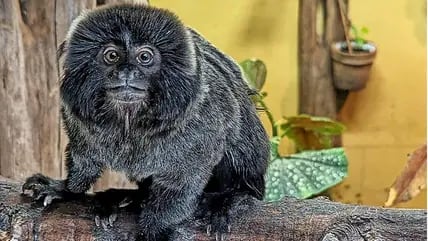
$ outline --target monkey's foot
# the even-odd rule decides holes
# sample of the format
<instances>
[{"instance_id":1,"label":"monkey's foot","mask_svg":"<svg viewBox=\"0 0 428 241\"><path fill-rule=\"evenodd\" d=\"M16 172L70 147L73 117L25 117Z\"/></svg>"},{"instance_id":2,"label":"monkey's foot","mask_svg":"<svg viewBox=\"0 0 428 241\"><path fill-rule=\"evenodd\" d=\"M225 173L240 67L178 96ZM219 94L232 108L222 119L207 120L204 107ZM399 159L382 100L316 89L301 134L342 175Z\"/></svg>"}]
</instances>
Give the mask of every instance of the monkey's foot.
<instances>
[{"instance_id":1,"label":"monkey's foot","mask_svg":"<svg viewBox=\"0 0 428 241\"><path fill-rule=\"evenodd\" d=\"M97 227L101 227L105 230L110 229L108 228L113 227L114 223L117 219L117 216L118 208L114 206L108 207L97 204L96 204L94 208L96 213L95 218L95 223Z\"/></svg>"},{"instance_id":2,"label":"monkey's foot","mask_svg":"<svg viewBox=\"0 0 428 241\"><path fill-rule=\"evenodd\" d=\"M228 210L219 210L212 213L211 213L210 217L208 221L207 232L208 236L212 237L216 237L215 238L216 241L223 241L227 240L227 235L231 232L231 228L230 217L227 211Z\"/></svg>"},{"instance_id":3,"label":"monkey's foot","mask_svg":"<svg viewBox=\"0 0 428 241\"><path fill-rule=\"evenodd\" d=\"M36 174L26 179L26 180L22 187L23 194L31 197L35 201L43 201L43 206L47 206L52 203L53 200L59 200L64 199L65 193L65 184L63 180L55 180L45 176L41 174Z\"/></svg>"},{"instance_id":4,"label":"monkey's foot","mask_svg":"<svg viewBox=\"0 0 428 241\"><path fill-rule=\"evenodd\" d=\"M117 215L120 209L125 208L129 211L140 211L136 209L137 201L133 198L137 190L117 189L109 189L103 192L99 192L95 193L95 202L94 206L95 218L95 222L96 226L101 227L105 230L109 228L114 226L114 223L117 219Z\"/></svg>"}]
</instances>

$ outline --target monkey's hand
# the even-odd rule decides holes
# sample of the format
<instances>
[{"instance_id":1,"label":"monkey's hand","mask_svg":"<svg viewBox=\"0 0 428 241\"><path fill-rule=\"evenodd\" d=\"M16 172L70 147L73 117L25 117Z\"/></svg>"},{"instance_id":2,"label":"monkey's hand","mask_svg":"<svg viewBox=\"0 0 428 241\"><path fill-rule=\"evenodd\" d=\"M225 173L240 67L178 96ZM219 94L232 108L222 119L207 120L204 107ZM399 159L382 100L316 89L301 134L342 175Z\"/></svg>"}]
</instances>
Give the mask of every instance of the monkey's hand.
<instances>
[{"instance_id":1,"label":"monkey's hand","mask_svg":"<svg viewBox=\"0 0 428 241\"><path fill-rule=\"evenodd\" d=\"M31 197L35 201L43 201L43 206L47 206L52 203L53 200L60 200L65 198L69 196L65 188L65 180L55 180L45 176L41 174L36 174L26 179L26 180L22 187L23 194Z\"/></svg>"}]
</instances>

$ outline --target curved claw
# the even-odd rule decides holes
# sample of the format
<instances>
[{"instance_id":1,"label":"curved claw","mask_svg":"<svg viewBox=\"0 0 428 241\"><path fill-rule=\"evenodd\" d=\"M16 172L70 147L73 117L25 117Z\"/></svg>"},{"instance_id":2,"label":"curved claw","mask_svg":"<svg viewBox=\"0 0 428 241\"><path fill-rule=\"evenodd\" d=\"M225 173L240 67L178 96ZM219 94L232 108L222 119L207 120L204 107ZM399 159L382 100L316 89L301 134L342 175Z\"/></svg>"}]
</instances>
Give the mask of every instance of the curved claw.
<instances>
[{"instance_id":1,"label":"curved claw","mask_svg":"<svg viewBox=\"0 0 428 241\"><path fill-rule=\"evenodd\" d=\"M212 225L208 224L210 225L207 225L207 227L206 232L208 236L211 236L212 229Z\"/></svg>"},{"instance_id":2,"label":"curved claw","mask_svg":"<svg viewBox=\"0 0 428 241\"><path fill-rule=\"evenodd\" d=\"M114 223L117 219L117 214L112 214L108 217L104 218L102 218L98 215L95 216L95 223L97 227L101 227L100 226L105 230L108 230L109 228L114 226Z\"/></svg>"},{"instance_id":3,"label":"curved claw","mask_svg":"<svg viewBox=\"0 0 428 241\"><path fill-rule=\"evenodd\" d=\"M101 222L100 216L98 215L96 215L95 218L95 223L97 227L99 227Z\"/></svg>"},{"instance_id":4,"label":"curved claw","mask_svg":"<svg viewBox=\"0 0 428 241\"><path fill-rule=\"evenodd\" d=\"M209 223L209 225L207 225L207 235L210 236L214 236L215 240L218 241L226 241L228 237L228 234L232 232L231 231L230 219L228 215L228 214L222 212L218 213L215 213L211 215L211 219Z\"/></svg>"},{"instance_id":5,"label":"curved claw","mask_svg":"<svg viewBox=\"0 0 428 241\"><path fill-rule=\"evenodd\" d=\"M115 207L111 207L97 206L95 210L96 215L95 216L95 223L97 227L103 227L104 230L106 230L110 227L113 227L115 222L116 221L118 216L117 213L117 208Z\"/></svg>"},{"instance_id":6,"label":"curved claw","mask_svg":"<svg viewBox=\"0 0 428 241\"><path fill-rule=\"evenodd\" d=\"M114 213L110 215L108 219L110 226L113 226L114 222L117 220L117 215L118 214Z\"/></svg>"},{"instance_id":7,"label":"curved claw","mask_svg":"<svg viewBox=\"0 0 428 241\"><path fill-rule=\"evenodd\" d=\"M58 199L63 199L63 194L62 190L61 181L51 179L51 178L44 176L40 174L36 174L26 179L22 187L22 193L31 197L35 201L43 200L43 204L45 207L52 203L53 200Z\"/></svg>"},{"instance_id":8,"label":"curved claw","mask_svg":"<svg viewBox=\"0 0 428 241\"><path fill-rule=\"evenodd\" d=\"M118 207L121 208L125 207L131 204L133 201L131 198L132 197L126 197L119 203Z\"/></svg>"}]
</instances>

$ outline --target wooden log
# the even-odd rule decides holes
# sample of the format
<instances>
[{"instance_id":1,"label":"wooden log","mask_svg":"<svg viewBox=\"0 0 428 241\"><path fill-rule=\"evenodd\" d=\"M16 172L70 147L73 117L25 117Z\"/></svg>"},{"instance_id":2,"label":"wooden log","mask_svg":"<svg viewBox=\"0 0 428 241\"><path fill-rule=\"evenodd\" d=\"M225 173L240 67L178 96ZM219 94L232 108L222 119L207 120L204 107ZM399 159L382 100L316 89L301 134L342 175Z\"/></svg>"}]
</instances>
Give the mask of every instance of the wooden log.
<instances>
[{"instance_id":1,"label":"wooden log","mask_svg":"<svg viewBox=\"0 0 428 241\"><path fill-rule=\"evenodd\" d=\"M249 240L253 241L270 240L306 241L321 240L325 241L360 240L426 240L426 210L394 209L340 204L321 198L309 200L297 200L290 197L279 203L265 203L255 200L247 200L237 209L232 212L234 219L232 227L232 232L228 240ZM94 224L94 215L92 210L93 198L88 195L83 200L64 203L55 203L45 209L39 204L34 204L27 198L20 195L20 183L0 178L0 240L32 240L55 241L62 240L66 241L105 240L134 240L136 229L136 214L120 212L114 227L106 230ZM197 220L184 225L177 231L174 240L211 240L204 231L205 224L201 221Z\"/></svg>"}]
</instances>

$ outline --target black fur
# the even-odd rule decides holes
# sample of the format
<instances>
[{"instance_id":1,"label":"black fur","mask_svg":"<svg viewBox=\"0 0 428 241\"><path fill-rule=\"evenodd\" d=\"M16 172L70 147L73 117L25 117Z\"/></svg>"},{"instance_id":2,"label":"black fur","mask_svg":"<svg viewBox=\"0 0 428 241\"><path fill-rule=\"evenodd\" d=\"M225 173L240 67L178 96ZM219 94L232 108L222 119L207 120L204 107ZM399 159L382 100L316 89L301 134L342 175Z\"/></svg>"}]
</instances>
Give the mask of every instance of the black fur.
<instances>
[{"instance_id":1,"label":"black fur","mask_svg":"<svg viewBox=\"0 0 428 241\"><path fill-rule=\"evenodd\" d=\"M55 181L56 185L45 193L45 198L55 193L54 198L61 198L64 193L85 193L106 168L124 172L130 180L146 187L141 188L144 198L139 221L141 240L160 240L178 224L193 214L202 198L209 210L213 224L210 230L223 233L230 220L226 210L234 204L228 201L232 196L247 195L261 199L264 194L264 178L269 152L268 138L248 95L250 91L237 64L190 28L185 27L175 15L166 10L140 5L118 5L94 10L76 20L59 52L63 55L64 69L61 85L62 111L66 131L70 140L67 149L68 177L63 181ZM126 102L119 101L109 95L110 87L124 79L144 87L144 95L136 101ZM149 45L154 51L154 62L152 66L140 66L133 56L141 45ZM116 65L108 66L102 61L103 51L109 44L119 48L122 57ZM23 188L34 190L42 184L49 190L49 177L35 185L35 178L29 178Z\"/></svg>"}]
</instances>

